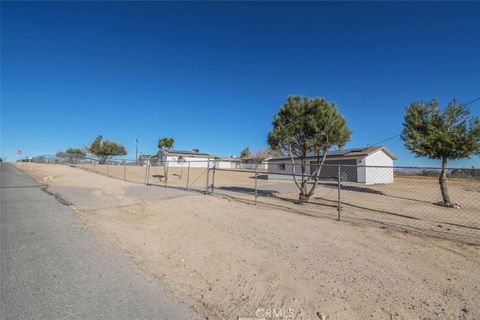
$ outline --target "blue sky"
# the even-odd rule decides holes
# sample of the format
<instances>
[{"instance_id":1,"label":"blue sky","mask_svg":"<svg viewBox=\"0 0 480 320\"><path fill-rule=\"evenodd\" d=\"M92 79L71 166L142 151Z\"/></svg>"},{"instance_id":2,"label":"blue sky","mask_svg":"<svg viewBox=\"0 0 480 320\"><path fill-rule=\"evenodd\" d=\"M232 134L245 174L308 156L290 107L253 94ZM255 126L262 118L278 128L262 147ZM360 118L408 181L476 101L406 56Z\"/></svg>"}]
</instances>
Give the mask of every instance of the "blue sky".
<instances>
[{"instance_id":1,"label":"blue sky","mask_svg":"<svg viewBox=\"0 0 480 320\"><path fill-rule=\"evenodd\" d=\"M363 3L296 3L278 2L253 3L77 2L72 3L52 2L1 2L1 155L10 160L17 158L16 149L24 149L24 155L52 154L65 148L86 146L98 135L123 143L134 157L134 139L139 138L141 152L155 153L157 138L167 136L175 137L177 149L199 148L204 151L226 156L237 155L245 145L254 150L266 146L266 138L274 115L289 95L322 96L337 103L353 131L352 139L346 147L359 147L375 143L400 133L405 107L415 100L439 98L443 105L453 98L467 102L480 96L480 3L430 3L377 2ZM405 150L399 137L383 143L398 155L397 165L435 165L439 162L415 158ZM480 166L479 157L455 162L456 166ZM469 105L473 114L480 115L480 100Z\"/></svg>"}]
</instances>

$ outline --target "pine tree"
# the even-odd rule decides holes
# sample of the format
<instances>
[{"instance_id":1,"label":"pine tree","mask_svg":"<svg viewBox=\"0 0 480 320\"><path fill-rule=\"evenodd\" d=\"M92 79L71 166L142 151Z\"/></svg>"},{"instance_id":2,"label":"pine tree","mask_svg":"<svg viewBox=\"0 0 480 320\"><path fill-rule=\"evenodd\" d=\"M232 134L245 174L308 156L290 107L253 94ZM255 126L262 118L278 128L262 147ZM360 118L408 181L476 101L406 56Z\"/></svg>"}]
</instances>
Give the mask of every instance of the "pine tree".
<instances>
[{"instance_id":1,"label":"pine tree","mask_svg":"<svg viewBox=\"0 0 480 320\"><path fill-rule=\"evenodd\" d=\"M447 174L448 160L468 158L475 154L480 154L480 119L477 117L470 116L470 111L463 103L459 103L454 100L448 103L447 107L443 110L440 109L438 100L434 100L430 101L424 101L414 102L407 108L401 136L405 143L405 147L418 157L441 160L441 171L439 177L439 182L442 199L442 205L449 207L457 207L451 200L448 191L446 182L447 178Z\"/></svg>"},{"instance_id":2,"label":"pine tree","mask_svg":"<svg viewBox=\"0 0 480 320\"><path fill-rule=\"evenodd\" d=\"M347 122L334 103L331 103L322 98L315 98L311 99L306 97L290 96L279 112L274 118L272 131L268 134L268 141L271 148L276 150L280 150L285 154L289 155L291 162L293 179L300 191L299 196L299 202L302 203L309 200L313 194L317 185L322 167L324 163L329 149L335 146L342 148L349 140L351 136L351 130L347 127ZM318 164L313 172L307 175L307 155L314 154ZM301 181L297 181L296 166L300 167L300 177ZM313 183L312 187L308 191L308 183L311 179ZM299 159L300 163L296 162L295 158Z\"/></svg>"}]
</instances>

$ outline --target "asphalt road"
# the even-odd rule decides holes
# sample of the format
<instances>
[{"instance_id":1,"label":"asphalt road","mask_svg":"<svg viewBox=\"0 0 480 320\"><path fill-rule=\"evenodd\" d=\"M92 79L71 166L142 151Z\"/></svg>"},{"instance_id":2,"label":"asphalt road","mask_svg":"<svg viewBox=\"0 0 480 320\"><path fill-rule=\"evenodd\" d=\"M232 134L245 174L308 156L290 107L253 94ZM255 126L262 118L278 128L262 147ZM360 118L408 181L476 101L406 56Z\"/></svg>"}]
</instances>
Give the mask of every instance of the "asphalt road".
<instances>
[{"instance_id":1,"label":"asphalt road","mask_svg":"<svg viewBox=\"0 0 480 320\"><path fill-rule=\"evenodd\" d=\"M88 229L69 207L61 203L51 195L43 191L35 181L11 165L1 163L1 194L0 240L1 302L0 319L193 319L198 318L193 312L170 297L158 281L140 270L123 254L109 245L105 240Z\"/></svg>"}]
</instances>

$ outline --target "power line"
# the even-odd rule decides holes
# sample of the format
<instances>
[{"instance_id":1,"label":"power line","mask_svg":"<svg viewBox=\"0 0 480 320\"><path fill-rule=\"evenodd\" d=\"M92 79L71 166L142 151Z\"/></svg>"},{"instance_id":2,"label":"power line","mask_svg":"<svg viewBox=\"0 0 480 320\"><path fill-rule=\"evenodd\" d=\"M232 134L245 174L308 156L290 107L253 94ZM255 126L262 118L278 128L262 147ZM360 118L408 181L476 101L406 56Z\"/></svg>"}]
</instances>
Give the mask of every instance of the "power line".
<instances>
[{"instance_id":1,"label":"power line","mask_svg":"<svg viewBox=\"0 0 480 320\"><path fill-rule=\"evenodd\" d=\"M474 99L471 101L465 104L465 106L469 105L470 104L479 100L480 100L480 97L479 97L475 99Z\"/></svg>"},{"instance_id":2,"label":"power line","mask_svg":"<svg viewBox=\"0 0 480 320\"><path fill-rule=\"evenodd\" d=\"M379 141L373 144L369 144L369 146L371 145L376 146L374 145L378 145L391 140L396 138L400 136L400 134L396 134L398 135L395 135L386 139Z\"/></svg>"},{"instance_id":3,"label":"power line","mask_svg":"<svg viewBox=\"0 0 480 320\"><path fill-rule=\"evenodd\" d=\"M369 144L369 146L372 145L377 145L391 140L396 138L400 136L400 134L398 134L393 136L377 142L373 144ZM464 104L466 106L480 100L480 97L478 97Z\"/></svg>"}]
</instances>

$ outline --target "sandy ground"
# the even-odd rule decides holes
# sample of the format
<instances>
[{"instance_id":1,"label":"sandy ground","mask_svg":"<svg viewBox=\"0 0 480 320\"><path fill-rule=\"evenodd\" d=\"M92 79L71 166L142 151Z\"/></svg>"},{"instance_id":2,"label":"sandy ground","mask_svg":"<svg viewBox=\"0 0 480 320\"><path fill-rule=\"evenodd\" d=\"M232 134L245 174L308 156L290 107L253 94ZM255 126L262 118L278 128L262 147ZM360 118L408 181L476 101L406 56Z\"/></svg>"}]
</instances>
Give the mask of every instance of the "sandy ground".
<instances>
[{"instance_id":1,"label":"sandy ground","mask_svg":"<svg viewBox=\"0 0 480 320\"><path fill-rule=\"evenodd\" d=\"M430 177L396 176L393 184L367 185L356 183L343 183L341 193L342 211L340 216L343 220L372 225L384 225L401 229L420 234L427 234L439 237L463 241L467 243L480 244L480 180L452 180L448 181L449 192L453 201L462 204L465 208L460 210L443 207L433 204L441 200L437 178ZM292 210L310 215L337 218L337 185L333 182L326 182L318 188L310 204L300 207L295 202L298 197L298 190L292 181L257 179L258 193L258 201L279 208ZM214 183L216 193L254 203L255 180L252 172L216 171L214 176L210 171L209 184ZM145 167L114 165L99 165L83 164L78 167L116 178L134 182L165 186L163 167L151 167L147 177ZM206 169L198 168L188 168L186 163L184 168L169 167L167 185L184 188L188 187L195 190L205 191L206 186ZM382 175L384 169L378 168L375 174ZM260 177L267 176L261 172Z\"/></svg>"},{"instance_id":2,"label":"sandy ground","mask_svg":"<svg viewBox=\"0 0 480 320\"><path fill-rule=\"evenodd\" d=\"M260 204L255 206L237 201L169 188L150 187L114 179L68 166L23 163L17 165L33 176L49 185L49 189L72 203L75 210L92 228L102 234L114 245L127 252L138 265L156 276L179 297L188 301L212 319L234 319L238 316L253 316L259 308L281 310L292 309L296 319L319 319L319 314L335 319L480 319L480 247L456 242L344 222L340 222Z\"/></svg>"}]
</instances>

